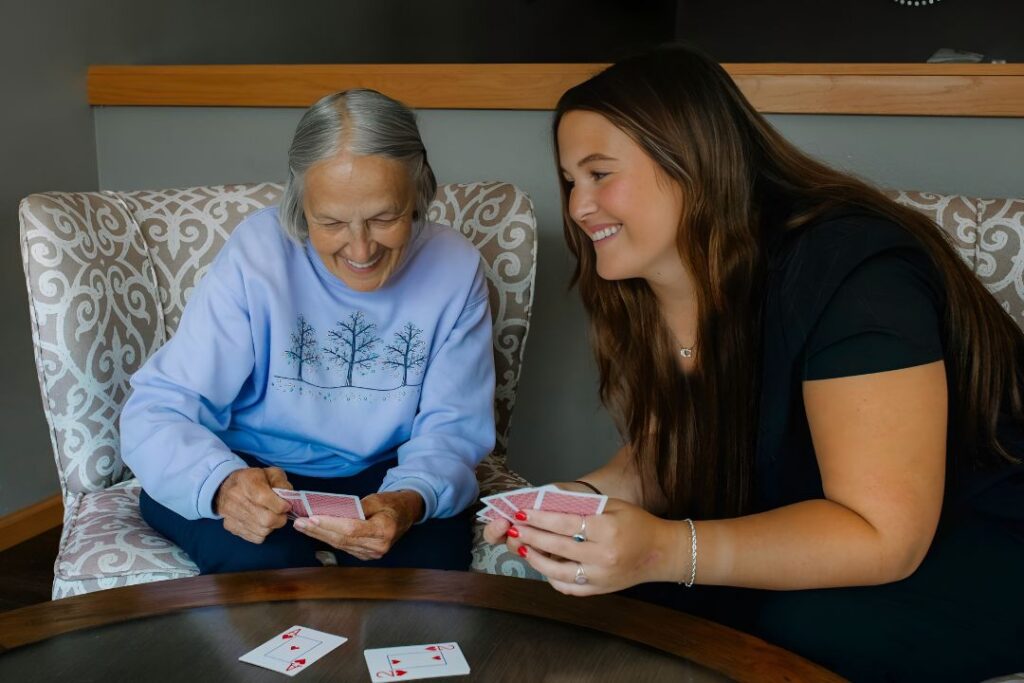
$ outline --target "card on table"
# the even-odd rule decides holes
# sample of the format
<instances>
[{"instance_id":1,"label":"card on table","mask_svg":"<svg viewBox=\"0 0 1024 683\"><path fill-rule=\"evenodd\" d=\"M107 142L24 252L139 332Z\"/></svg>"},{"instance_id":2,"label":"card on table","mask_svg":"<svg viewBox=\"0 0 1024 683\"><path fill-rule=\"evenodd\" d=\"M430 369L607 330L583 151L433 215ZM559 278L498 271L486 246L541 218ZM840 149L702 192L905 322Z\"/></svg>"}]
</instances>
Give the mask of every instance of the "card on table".
<instances>
[{"instance_id":1,"label":"card on table","mask_svg":"<svg viewBox=\"0 0 1024 683\"><path fill-rule=\"evenodd\" d=\"M466 675L470 673L470 668L458 644L454 642L371 649L364 650L364 655L372 681L391 680L414 680L449 676Z\"/></svg>"},{"instance_id":2,"label":"card on table","mask_svg":"<svg viewBox=\"0 0 1024 683\"><path fill-rule=\"evenodd\" d=\"M305 627L296 625L286 630L249 652L239 657L239 661L257 665L290 676L294 676L331 651L346 642L347 638L326 633Z\"/></svg>"}]
</instances>

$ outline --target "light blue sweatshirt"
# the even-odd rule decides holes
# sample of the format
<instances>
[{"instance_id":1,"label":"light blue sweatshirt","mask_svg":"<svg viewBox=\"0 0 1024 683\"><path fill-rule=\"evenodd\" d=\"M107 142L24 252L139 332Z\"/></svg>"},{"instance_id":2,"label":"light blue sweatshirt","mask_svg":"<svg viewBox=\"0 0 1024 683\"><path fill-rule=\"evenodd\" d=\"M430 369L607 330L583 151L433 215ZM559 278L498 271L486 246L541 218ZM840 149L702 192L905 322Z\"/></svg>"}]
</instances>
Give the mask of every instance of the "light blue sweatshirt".
<instances>
[{"instance_id":1,"label":"light blue sweatshirt","mask_svg":"<svg viewBox=\"0 0 1024 683\"><path fill-rule=\"evenodd\" d=\"M475 466L495 445L493 405L495 383L488 298L479 251L453 229L433 224L416 224L400 266L380 290L356 293L330 272L308 242L301 246L283 234L276 206L255 213L238 226L190 297L176 334L132 377L133 391L120 416L122 457L154 499L188 519L217 518L211 506L217 489L230 473L248 466L233 451L248 453L287 472L319 477L349 477L375 463L398 456L398 464L387 472L380 491L415 490L425 500L425 518L455 516L478 496Z\"/></svg>"}]
</instances>

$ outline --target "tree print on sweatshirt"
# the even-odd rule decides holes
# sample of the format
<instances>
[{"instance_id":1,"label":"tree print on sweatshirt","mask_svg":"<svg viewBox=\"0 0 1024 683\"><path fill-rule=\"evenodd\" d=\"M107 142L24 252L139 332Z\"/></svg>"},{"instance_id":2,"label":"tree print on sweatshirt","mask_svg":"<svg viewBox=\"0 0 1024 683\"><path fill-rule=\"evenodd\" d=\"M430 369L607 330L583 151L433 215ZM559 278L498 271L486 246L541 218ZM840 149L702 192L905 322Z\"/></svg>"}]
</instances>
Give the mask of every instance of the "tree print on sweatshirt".
<instances>
[{"instance_id":1,"label":"tree print on sweatshirt","mask_svg":"<svg viewBox=\"0 0 1024 683\"><path fill-rule=\"evenodd\" d=\"M402 375L402 386L410 386L409 377L410 371L423 367L426 363L425 344L422 338L422 330L408 321L401 331L395 333L393 342L385 347L386 353L383 363L385 367L396 371Z\"/></svg>"},{"instance_id":2,"label":"tree print on sweatshirt","mask_svg":"<svg viewBox=\"0 0 1024 683\"><path fill-rule=\"evenodd\" d=\"M326 343L320 344L315 329L301 313L290 335L290 345L284 353L287 363L295 368L295 376L273 375L273 386L284 391L302 394L311 391L330 401L342 390L350 390L359 394L358 400L370 400L368 395L377 394L379 400L387 400L387 394L394 393L396 399L406 396L411 389L421 385L423 371L427 362L427 347L422 329L407 321L392 337L392 341L385 345L377 333L377 325L361 311L356 311L337 323L326 333ZM390 379L384 387L379 386L379 380L386 372L388 376L400 378L401 383L393 387L394 379ZM312 367L321 371L310 375ZM371 381L376 374L378 382ZM353 399L344 392L348 401Z\"/></svg>"},{"instance_id":3,"label":"tree print on sweatshirt","mask_svg":"<svg viewBox=\"0 0 1024 683\"><path fill-rule=\"evenodd\" d=\"M292 345L285 353L288 361L297 367L296 379L304 382L303 371L304 366L319 367L322 359L316 348L316 331L306 320L301 313L298 317L297 330L291 334Z\"/></svg>"},{"instance_id":4,"label":"tree print on sweatshirt","mask_svg":"<svg viewBox=\"0 0 1024 683\"><path fill-rule=\"evenodd\" d=\"M328 360L339 366L346 374L343 386L353 386L353 374L357 368L362 375L372 370L373 363L379 356L374 350L381 340L375 335L376 327L374 323L367 321L363 312L358 311L351 314L347 320L336 323L336 328L327 333L333 344L323 347L323 351Z\"/></svg>"}]
</instances>

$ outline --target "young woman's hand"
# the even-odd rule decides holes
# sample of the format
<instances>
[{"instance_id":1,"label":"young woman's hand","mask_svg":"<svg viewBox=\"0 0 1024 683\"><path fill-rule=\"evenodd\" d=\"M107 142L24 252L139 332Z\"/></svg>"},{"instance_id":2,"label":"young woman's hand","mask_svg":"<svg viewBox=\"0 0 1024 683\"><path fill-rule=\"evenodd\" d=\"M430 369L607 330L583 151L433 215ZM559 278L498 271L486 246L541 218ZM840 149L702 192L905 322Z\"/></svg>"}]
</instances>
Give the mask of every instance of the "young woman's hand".
<instances>
[{"instance_id":1,"label":"young woman's hand","mask_svg":"<svg viewBox=\"0 0 1024 683\"><path fill-rule=\"evenodd\" d=\"M575 541L573 536L581 532L584 518L577 515L531 510L519 513L525 518L506 529L508 547L522 556L560 592L572 595L588 595L615 592L641 583L689 579L690 572L690 525L656 517L638 506L616 499L609 499L604 514L586 517L585 541ZM485 538L496 535L504 523L493 521L485 532Z\"/></svg>"},{"instance_id":2,"label":"young woman's hand","mask_svg":"<svg viewBox=\"0 0 1024 683\"><path fill-rule=\"evenodd\" d=\"M510 527L512 526L510 522L504 519L497 519L487 524L483 531L484 540L491 545L501 544L506 542L506 535Z\"/></svg>"},{"instance_id":3,"label":"young woman's hand","mask_svg":"<svg viewBox=\"0 0 1024 683\"><path fill-rule=\"evenodd\" d=\"M294 525L299 532L322 541L363 561L381 559L423 514L424 506L423 500L418 493L406 490L373 494L362 499L362 505L366 520L350 519L316 515L295 520Z\"/></svg>"},{"instance_id":4,"label":"young woman's hand","mask_svg":"<svg viewBox=\"0 0 1024 683\"><path fill-rule=\"evenodd\" d=\"M502 518L488 523L485 527L483 533L484 540L488 543L494 545L506 542L506 534L511 525L509 521ZM560 482L553 484L562 490L579 492L583 493L592 493L591 489L577 482Z\"/></svg>"}]
</instances>

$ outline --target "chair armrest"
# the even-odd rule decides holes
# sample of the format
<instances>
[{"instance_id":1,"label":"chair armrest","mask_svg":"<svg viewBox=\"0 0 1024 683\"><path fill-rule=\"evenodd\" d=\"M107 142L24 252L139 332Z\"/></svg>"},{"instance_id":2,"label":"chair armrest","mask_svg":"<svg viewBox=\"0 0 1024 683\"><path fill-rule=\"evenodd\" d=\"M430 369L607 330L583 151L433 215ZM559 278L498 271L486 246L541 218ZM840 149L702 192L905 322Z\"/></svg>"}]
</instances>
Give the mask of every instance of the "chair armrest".
<instances>
[{"instance_id":1,"label":"chair armrest","mask_svg":"<svg viewBox=\"0 0 1024 683\"><path fill-rule=\"evenodd\" d=\"M490 453L477 467L476 474L479 484L481 497L503 492L531 486L529 482L509 467L505 457Z\"/></svg>"},{"instance_id":2,"label":"chair armrest","mask_svg":"<svg viewBox=\"0 0 1024 683\"><path fill-rule=\"evenodd\" d=\"M511 553L504 544L490 545L483 538L484 523L476 522L473 529L474 534L471 569L477 572L531 579L543 580L543 576L529 565L524 559L517 554ZM512 490L532 486L529 482L509 467L505 458L492 453L481 462L476 472L480 487L481 497Z\"/></svg>"}]
</instances>

